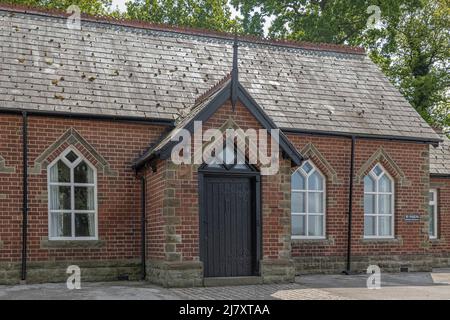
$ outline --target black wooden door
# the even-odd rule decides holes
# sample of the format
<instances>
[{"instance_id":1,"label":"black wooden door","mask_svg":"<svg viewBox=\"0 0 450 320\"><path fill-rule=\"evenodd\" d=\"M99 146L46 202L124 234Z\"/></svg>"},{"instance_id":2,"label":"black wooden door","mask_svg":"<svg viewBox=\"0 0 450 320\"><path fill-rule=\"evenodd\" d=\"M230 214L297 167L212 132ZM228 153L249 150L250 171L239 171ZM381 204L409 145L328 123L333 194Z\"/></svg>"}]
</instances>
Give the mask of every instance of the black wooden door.
<instances>
[{"instance_id":1,"label":"black wooden door","mask_svg":"<svg viewBox=\"0 0 450 320\"><path fill-rule=\"evenodd\" d=\"M203 250L204 277L225 277L248 276L254 275L255 269L255 216L254 212L252 179L247 177L205 177L204 181L203 218Z\"/></svg>"}]
</instances>

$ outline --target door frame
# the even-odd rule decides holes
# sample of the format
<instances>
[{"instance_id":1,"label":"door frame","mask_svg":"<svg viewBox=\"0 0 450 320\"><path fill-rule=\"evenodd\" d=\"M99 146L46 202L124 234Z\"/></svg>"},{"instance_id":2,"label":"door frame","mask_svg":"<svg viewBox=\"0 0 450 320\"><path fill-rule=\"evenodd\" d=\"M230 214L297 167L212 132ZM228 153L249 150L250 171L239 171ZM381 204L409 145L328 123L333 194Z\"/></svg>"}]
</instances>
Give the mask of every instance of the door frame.
<instances>
[{"instance_id":1,"label":"door frame","mask_svg":"<svg viewBox=\"0 0 450 320\"><path fill-rule=\"evenodd\" d=\"M262 226L261 203L261 174L257 171L241 171L237 170L233 171L228 171L221 169L213 169L203 166L198 169L199 204L199 243L200 261L203 262L206 257L206 252L205 238L206 234L204 225L205 223L205 201L204 197L205 193L204 190L205 184L204 177L235 177L250 178L251 182L251 188L253 204L252 207L255 220L255 235L254 233L255 240L254 265L253 276L260 276L261 272L260 267L260 262L262 258Z\"/></svg>"}]
</instances>

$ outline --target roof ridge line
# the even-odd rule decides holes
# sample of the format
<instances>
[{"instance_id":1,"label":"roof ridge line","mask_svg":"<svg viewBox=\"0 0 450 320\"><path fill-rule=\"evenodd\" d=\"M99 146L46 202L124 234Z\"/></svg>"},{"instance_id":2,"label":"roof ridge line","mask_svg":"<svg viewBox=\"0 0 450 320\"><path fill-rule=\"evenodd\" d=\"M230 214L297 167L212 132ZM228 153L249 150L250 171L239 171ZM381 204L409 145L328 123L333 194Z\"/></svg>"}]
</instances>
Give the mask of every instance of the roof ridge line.
<instances>
[{"instance_id":1,"label":"roof ridge line","mask_svg":"<svg viewBox=\"0 0 450 320\"><path fill-rule=\"evenodd\" d=\"M235 40L235 34L231 33L223 32L192 27L186 27L163 24L159 24L136 20L121 19L98 15L93 15L82 13L81 20L89 22L95 22L134 28L138 28L166 32L170 32L207 37L208 36L231 40ZM271 39L248 35L239 35L238 40L244 42L294 48L317 51L325 51L341 53L364 55L366 53L364 48L345 45L340 44L307 42L283 39ZM28 14L42 15L60 18L66 18L72 15L60 10L35 7L24 5L17 5L0 3L0 10L19 13Z\"/></svg>"}]
</instances>

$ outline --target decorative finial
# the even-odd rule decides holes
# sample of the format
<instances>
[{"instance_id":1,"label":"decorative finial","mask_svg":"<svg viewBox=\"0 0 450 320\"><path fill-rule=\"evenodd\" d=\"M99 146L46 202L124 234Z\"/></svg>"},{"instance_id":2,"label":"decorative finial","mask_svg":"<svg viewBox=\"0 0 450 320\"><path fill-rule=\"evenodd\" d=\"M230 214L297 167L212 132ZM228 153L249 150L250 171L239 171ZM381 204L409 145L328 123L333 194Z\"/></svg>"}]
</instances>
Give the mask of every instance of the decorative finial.
<instances>
[{"instance_id":1,"label":"decorative finial","mask_svg":"<svg viewBox=\"0 0 450 320\"><path fill-rule=\"evenodd\" d=\"M238 44L238 39L237 30L235 33L235 37L233 47L233 65L232 74L231 95L231 100L233 112L235 111L235 107L237 103L238 97Z\"/></svg>"}]
</instances>

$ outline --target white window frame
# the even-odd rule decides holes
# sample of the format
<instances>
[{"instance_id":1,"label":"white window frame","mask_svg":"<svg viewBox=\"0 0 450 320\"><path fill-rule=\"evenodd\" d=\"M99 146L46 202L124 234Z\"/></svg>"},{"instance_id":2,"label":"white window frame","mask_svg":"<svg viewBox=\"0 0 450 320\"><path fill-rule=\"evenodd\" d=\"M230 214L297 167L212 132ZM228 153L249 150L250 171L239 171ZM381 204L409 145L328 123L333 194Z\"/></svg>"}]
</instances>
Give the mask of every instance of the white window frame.
<instances>
[{"instance_id":1,"label":"white window frame","mask_svg":"<svg viewBox=\"0 0 450 320\"><path fill-rule=\"evenodd\" d=\"M364 200L363 199L364 218L367 216L376 217L375 221L376 225L375 227L376 231L376 235L365 235L365 218L363 224L363 229L364 239L395 239L395 187L395 181L385 168L378 162L370 171L366 176L369 175L375 180L375 184L376 190L373 192L366 192L365 185L363 186L364 190L364 198L366 194L375 195L375 214L365 214ZM391 214L379 214L379 195L392 195ZM391 217L391 235L383 236L377 235L379 234L379 230L378 226L380 217ZM385 175L391 180L392 186L392 192L378 192L379 184L379 180ZM378 166L382 170L382 174L378 176L374 173L374 169Z\"/></svg>"},{"instance_id":2,"label":"white window frame","mask_svg":"<svg viewBox=\"0 0 450 320\"><path fill-rule=\"evenodd\" d=\"M291 176L291 182L293 177L298 171L305 178L305 182L306 190L296 189L291 189L291 198L294 192L302 192L306 194L305 199L305 211L307 212L301 213L292 211L292 205L291 208L291 217L296 215L301 216L305 216L305 225L306 235L295 235L291 234L291 239L302 239L321 240L326 239L326 214L327 210L326 205L326 186L327 180L324 174L309 160L306 160ZM309 226L308 223L308 219L310 215L317 216L323 216L323 225L322 236L308 236L308 230ZM322 193L323 195L322 199L323 203L323 213L309 213L309 208L308 203L309 199L308 194L311 192ZM316 191L318 190L311 191L309 190L308 181L309 176L316 171L317 171L323 179L323 191ZM309 163L313 168L308 174L302 168L305 163ZM292 204L292 198L291 201Z\"/></svg>"},{"instance_id":3,"label":"white window frame","mask_svg":"<svg viewBox=\"0 0 450 320\"><path fill-rule=\"evenodd\" d=\"M97 168L76 149L72 147L68 147L55 159L47 166L47 177L48 199L48 240L72 240L77 241L94 240L98 240L98 212L97 189ZM71 187L71 210L51 210L51 186L66 186ZM71 237L53 237L51 227L52 229L51 219L52 213L71 213ZM75 237L75 213L93 213L95 224L94 231L95 233L93 237ZM75 187L94 187L94 210L75 210ZM83 160L93 171L94 183L74 183L74 168ZM70 170L70 183L51 182L50 173L52 168L60 159ZM72 151L79 157L72 164L64 157Z\"/></svg>"},{"instance_id":4,"label":"white window frame","mask_svg":"<svg viewBox=\"0 0 450 320\"><path fill-rule=\"evenodd\" d=\"M433 200L430 199L429 202L429 206L433 206L434 210L433 209L434 223L434 230L435 234L429 234L430 239L437 239L438 237L438 193L437 189L430 189L430 191L429 192L433 194Z\"/></svg>"}]
</instances>

